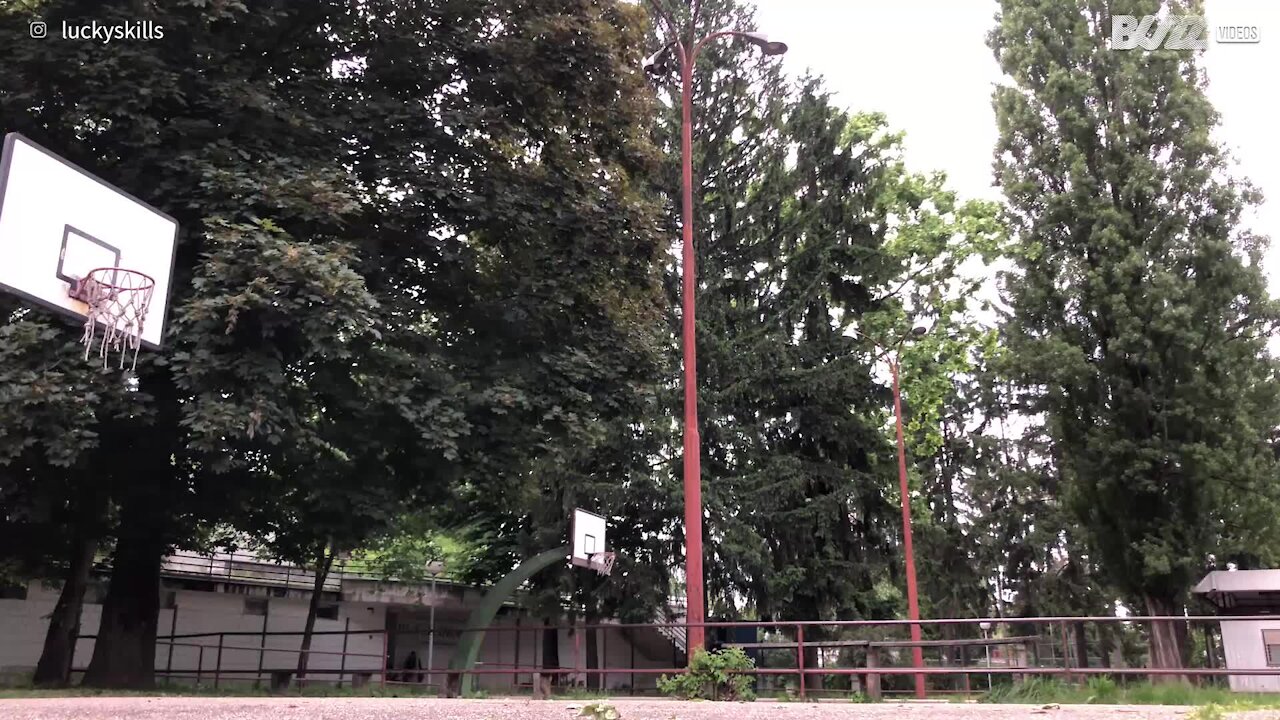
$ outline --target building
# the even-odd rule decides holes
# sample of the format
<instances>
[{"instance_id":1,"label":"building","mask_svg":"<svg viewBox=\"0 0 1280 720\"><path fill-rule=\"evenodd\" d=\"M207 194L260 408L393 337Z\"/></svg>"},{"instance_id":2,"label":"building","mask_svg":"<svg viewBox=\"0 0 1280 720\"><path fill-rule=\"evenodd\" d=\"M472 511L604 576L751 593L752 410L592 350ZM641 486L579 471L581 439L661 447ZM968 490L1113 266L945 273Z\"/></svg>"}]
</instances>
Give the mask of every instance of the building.
<instances>
[{"instance_id":1,"label":"building","mask_svg":"<svg viewBox=\"0 0 1280 720\"><path fill-rule=\"evenodd\" d=\"M246 555L177 553L164 560L156 658L157 680L209 684L282 682L295 665L315 577L311 572L290 565L267 562ZM485 591L439 575L426 582L386 581L343 566L334 570L324 584L309 661L313 681L353 683L380 682L384 656L389 659L389 680L440 685L469 615ZM32 672L41 653L49 615L57 599L58 588L38 580L0 592L0 673L11 675ZM494 623L512 629L488 631L479 657L478 669L513 668L511 673L479 675L478 688L496 690L531 686L532 676L514 669L540 666L548 631L518 607L507 606ZM684 665L682 632L622 627L594 632L600 666L614 668L672 668ZM81 672L91 658L108 577L100 572L86 594L73 668ZM585 633L563 628L554 633L562 668L586 668ZM608 690L643 692L655 688L656 675L641 673L611 673L604 678ZM574 672L565 681L581 686L587 675ZM404 669L412 656L417 661L411 671Z\"/></svg>"},{"instance_id":2,"label":"building","mask_svg":"<svg viewBox=\"0 0 1280 720\"><path fill-rule=\"evenodd\" d=\"M1221 614L1233 616L1269 615L1280 614L1280 570L1249 570L1245 571L1212 571L1193 588L1193 593L1201 596L1216 607ZM1225 665L1229 669L1280 668L1280 619L1260 619L1256 620L1223 620L1220 624ZM1231 690L1241 692L1280 692L1280 674L1268 675L1228 675Z\"/></svg>"}]
</instances>

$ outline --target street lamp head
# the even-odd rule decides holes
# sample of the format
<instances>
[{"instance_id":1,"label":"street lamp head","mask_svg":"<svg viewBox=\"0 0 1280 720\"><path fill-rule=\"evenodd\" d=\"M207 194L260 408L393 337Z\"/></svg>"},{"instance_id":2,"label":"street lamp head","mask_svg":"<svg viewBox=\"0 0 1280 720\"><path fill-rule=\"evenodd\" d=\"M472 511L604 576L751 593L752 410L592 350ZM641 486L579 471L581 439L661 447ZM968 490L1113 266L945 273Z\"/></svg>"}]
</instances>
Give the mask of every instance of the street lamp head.
<instances>
[{"instance_id":1,"label":"street lamp head","mask_svg":"<svg viewBox=\"0 0 1280 720\"><path fill-rule=\"evenodd\" d=\"M915 337L920 337L928 333L928 329L922 326L915 326L911 331L911 335Z\"/></svg>"},{"instance_id":2,"label":"street lamp head","mask_svg":"<svg viewBox=\"0 0 1280 720\"><path fill-rule=\"evenodd\" d=\"M985 632L989 631L991 629L992 625L990 622L985 621L978 623L982 631Z\"/></svg>"},{"instance_id":3,"label":"street lamp head","mask_svg":"<svg viewBox=\"0 0 1280 720\"><path fill-rule=\"evenodd\" d=\"M756 32L742 32L740 36L759 47L764 55L769 56L775 56L784 54L789 50L788 45L782 42L769 40L767 34Z\"/></svg>"},{"instance_id":4,"label":"street lamp head","mask_svg":"<svg viewBox=\"0 0 1280 720\"><path fill-rule=\"evenodd\" d=\"M673 52L674 42L660 49L643 60L642 67L645 73L652 77L658 77L670 74L674 68L674 54Z\"/></svg>"}]
</instances>

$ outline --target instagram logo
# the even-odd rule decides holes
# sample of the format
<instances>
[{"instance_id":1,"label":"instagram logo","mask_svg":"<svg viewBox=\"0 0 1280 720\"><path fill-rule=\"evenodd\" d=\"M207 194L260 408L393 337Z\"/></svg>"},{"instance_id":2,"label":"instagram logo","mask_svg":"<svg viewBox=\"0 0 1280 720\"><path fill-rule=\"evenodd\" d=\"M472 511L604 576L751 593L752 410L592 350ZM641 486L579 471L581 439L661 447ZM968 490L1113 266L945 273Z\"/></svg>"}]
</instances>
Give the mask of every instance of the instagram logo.
<instances>
[{"instance_id":1,"label":"instagram logo","mask_svg":"<svg viewBox=\"0 0 1280 720\"><path fill-rule=\"evenodd\" d=\"M47 24L43 21L32 21L30 24L30 37L36 39L44 39L47 35Z\"/></svg>"}]
</instances>

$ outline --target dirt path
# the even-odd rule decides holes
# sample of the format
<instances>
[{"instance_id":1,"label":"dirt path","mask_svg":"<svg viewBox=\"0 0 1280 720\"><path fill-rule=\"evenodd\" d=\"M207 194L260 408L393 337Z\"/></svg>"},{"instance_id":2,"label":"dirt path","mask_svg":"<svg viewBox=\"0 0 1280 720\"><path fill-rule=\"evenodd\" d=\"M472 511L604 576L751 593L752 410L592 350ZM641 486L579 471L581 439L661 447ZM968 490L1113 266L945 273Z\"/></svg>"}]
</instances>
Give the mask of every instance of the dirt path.
<instances>
[{"instance_id":1,"label":"dirt path","mask_svg":"<svg viewBox=\"0 0 1280 720\"><path fill-rule=\"evenodd\" d=\"M574 720L583 701L505 699L463 700L367 698L211 698L81 697L77 698L0 700L0 718L11 720ZM881 704L755 702L742 704L626 699L609 700L624 720L1017 720L1180 720L1186 717L1190 708L1161 706L1076 706L1048 707L1015 705L885 703Z\"/></svg>"}]
</instances>

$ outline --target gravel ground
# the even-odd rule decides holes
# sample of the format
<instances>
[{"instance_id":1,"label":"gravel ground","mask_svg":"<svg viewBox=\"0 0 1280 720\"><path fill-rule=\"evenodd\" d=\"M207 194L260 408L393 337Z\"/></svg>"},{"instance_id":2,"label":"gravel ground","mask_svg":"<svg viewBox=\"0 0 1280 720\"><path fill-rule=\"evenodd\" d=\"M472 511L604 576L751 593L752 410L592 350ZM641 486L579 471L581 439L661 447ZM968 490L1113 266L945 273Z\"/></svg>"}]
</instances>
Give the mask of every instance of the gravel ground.
<instances>
[{"instance_id":1,"label":"gravel ground","mask_svg":"<svg viewBox=\"0 0 1280 720\"><path fill-rule=\"evenodd\" d=\"M208 698L83 697L77 698L0 700L0 720L510 720L574 720L583 701L504 699L468 700L364 698ZM1101 720L1106 717L1127 720L1182 720L1190 708L1162 706L1032 706L1020 705L888 703L869 705L842 703L801 704L766 701L737 704L659 700L620 699L607 701L616 707L623 720L942 720ZM1279 712L1250 719L1280 718Z\"/></svg>"}]
</instances>

